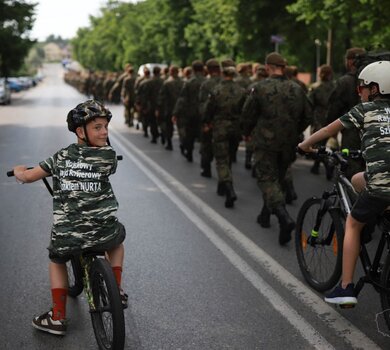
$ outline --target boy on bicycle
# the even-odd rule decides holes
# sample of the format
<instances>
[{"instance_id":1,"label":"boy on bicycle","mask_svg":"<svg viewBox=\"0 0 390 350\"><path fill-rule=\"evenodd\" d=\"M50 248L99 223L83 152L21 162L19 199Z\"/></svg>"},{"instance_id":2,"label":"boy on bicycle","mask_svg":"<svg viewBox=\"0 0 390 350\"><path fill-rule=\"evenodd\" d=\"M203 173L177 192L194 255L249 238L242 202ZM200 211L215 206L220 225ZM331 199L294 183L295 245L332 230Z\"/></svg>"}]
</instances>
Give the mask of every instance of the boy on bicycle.
<instances>
[{"instance_id":1,"label":"boy on bicycle","mask_svg":"<svg viewBox=\"0 0 390 350\"><path fill-rule=\"evenodd\" d=\"M366 223L383 212L390 204L390 61L381 61L368 64L359 75L359 93L363 102L354 107L347 113L332 123L316 132L297 146L304 152L314 152L313 145L336 134L344 128L356 128L360 130L362 143L362 154L366 164L366 171L355 174L352 178L352 183L357 191L360 192L359 196L346 220L343 250L342 279L339 285L325 297L325 301L334 304L356 304L357 300L354 290L353 277L360 250L360 234Z\"/></svg>"},{"instance_id":2,"label":"boy on bicycle","mask_svg":"<svg viewBox=\"0 0 390 350\"><path fill-rule=\"evenodd\" d=\"M54 220L52 228L50 244L48 248L50 261L49 268L50 280L53 306L51 310L33 319L32 324L37 329L57 335L64 335L66 331L66 302L68 283L68 277L66 263L73 255L90 249L106 251L120 291L123 306L127 308L127 296L121 288L121 277L124 254L124 248L122 243L125 237L125 229L116 216L118 205L108 177L116 171L117 163L116 153L108 144L108 125L112 116L111 112L99 102L92 99L78 105L68 113L67 118L68 129L76 134L77 142L59 151L32 169L28 169L22 165L14 167L14 174L17 180L23 183L30 183L51 175L53 179L53 210Z\"/></svg>"}]
</instances>

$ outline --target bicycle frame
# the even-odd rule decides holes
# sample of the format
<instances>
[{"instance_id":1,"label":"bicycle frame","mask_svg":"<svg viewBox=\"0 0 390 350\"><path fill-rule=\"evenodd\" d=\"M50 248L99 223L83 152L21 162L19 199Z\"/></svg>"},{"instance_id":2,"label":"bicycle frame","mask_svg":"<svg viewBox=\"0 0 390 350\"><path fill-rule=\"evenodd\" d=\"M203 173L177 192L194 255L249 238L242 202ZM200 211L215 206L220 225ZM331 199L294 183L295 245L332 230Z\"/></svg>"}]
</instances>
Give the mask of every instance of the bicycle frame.
<instances>
[{"instance_id":1,"label":"bicycle frame","mask_svg":"<svg viewBox=\"0 0 390 350\"><path fill-rule=\"evenodd\" d=\"M321 204L316 217L314 227L308 239L307 243L313 246L317 244L330 245L333 236L332 227L327 235L322 241L318 241L318 231L320 227L322 219L326 212L335 210L340 212L345 220L351 211L353 204L357 200L358 194L344 174L347 165L340 155L335 156L335 152L332 154L339 164L337 173L332 190L323 192L321 199ZM361 247L359 256L365 274L359 279L355 287L356 297L366 283L372 284L377 291L383 290L390 294L390 288L385 288L381 283L381 271L382 267L381 262L385 249L390 252L390 221L386 223L382 216L384 222L380 240L379 240L373 260L370 257L364 242L361 242Z\"/></svg>"}]
</instances>

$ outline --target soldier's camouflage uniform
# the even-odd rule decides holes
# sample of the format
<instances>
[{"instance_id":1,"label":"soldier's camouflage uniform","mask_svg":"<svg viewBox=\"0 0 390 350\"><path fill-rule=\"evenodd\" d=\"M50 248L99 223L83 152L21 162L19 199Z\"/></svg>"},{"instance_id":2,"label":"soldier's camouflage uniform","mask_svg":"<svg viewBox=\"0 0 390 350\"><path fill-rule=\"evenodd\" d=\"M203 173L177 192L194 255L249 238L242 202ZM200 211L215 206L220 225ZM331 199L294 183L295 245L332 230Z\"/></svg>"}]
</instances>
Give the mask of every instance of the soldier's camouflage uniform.
<instances>
[{"instance_id":1,"label":"soldier's camouflage uniform","mask_svg":"<svg viewBox=\"0 0 390 350\"><path fill-rule=\"evenodd\" d=\"M223 80L213 89L206 106L206 122L212 124L212 130L213 150L216 161L216 166L219 183L233 182L231 167L232 157L242 137L240 125L240 117L242 108L245 101L245 90L235 82L231 80Z\"/></svg>"},{"instance_id":2,"label":"soldier's camouflage uniform","mask_svg":"<svg viewBox=\"0 0 390 350\"><path fill-rule=\"evenodd\" d=\"M155 113L157 108L159 92L163 84L163 80L158 76L154 76L153 78L144 80L140 85L137 93L136 102L140 107L140 112L142 116L144 132L147 134L147 129L149 126L152 136L152 141L155 142L159 135L156 117Z\"/></svg>"},{"instance_id":3,"label":"soldier's camouflage uniform","mask_svg":"<svg viewBox=\"0 0 390 350\"><path fill-rule=\"evenodd\" d=\"M192 161L192 156L195 140L200 137L201 119L199 112L199 91L201 85L205 79L203 73L195 72L193 76L189 80L185 82L175 106L173 113L177 118L177 122L178 130L181 135L183 146L186 152L188 158L190 154Z\"/></svg>"},{"instance_id":4,"label":"soldier's camouflage uniform","mask_svg":"<svg viewBox=\"0 0 390 350\"><path fill-rule=\"evenodd\" d=\"M97 148L76 144L72 144L66 148L62 149L46 160L40 163L42 169L53 176L53 210L54 218L49 249L51 256L65 256L93 248L103 249L118 238L123 227L118 221L116 214L119 207L108 177L116 171L117 163L115 151L109 146Z\"/></svg>"},{"instance_id":5,"label":"soldier's camouflage uniform","mask_svg":"<svg viewBox=\"0 0 390 350\"><path fill-rule=\"evenodd\" d=\"M171 140L173 135L173 125L172 121L173 111L175 105L178 98L184 82L178 77L174 77L170 76L169 78L165 80L160 90L158 98L158 105L161 130L164 136L167 140Z\"/></svg>"},{"instance_id":6,"label":"soldier's camouflage uniform","mask_svg":"<svg viewBox=\"0 0 390 350\"><path fill-rule=\"evenodd\" d=\"M135 83L136 77L131 74L127 74L124 78L122 83L121 92L121 98L124 105L125 112L124 113L126 125L127 123L129 126L133 126L134 115L135 93Z\"/></svg>"},{"instance_id":7,"label":"soldier's camouflage uniform","mask_svg":"<svg viewBox=\"0 0 390 350\"><path fill-rule=\"evenodd\" d=\"M321 81L312 85L308 97L312 104L313 108L313 118L311 126L311 133L315 132L327 125L327 115L330 95L331 95L335 87L334 81Z\"/></svg>"},{"instance_id":8,"label":"soldier's camouflage uniform","mask_svg":"<svg viewBox=\"0 0 390 350\"><path fill-rule=\"evenodd\" d=\"M349 111L349 110L360 102L359 96L357 92L357 78L355 73L349 72L336 81L336 86L329 99L329 104L327 121L330 123L337 119ZM347 148L353 150L360 150L361 144L360 135L356 129L343 129L342 134L341 148ZM362 171L364 168L364 162L359 160L351 159L346 174L349 179L356 173Z\"/></svg>"},{"instance_id":9,"label":"soldier's camouflage uniform","mask_svg":"<svg viewBox=\"0 0 390 350\"><path fill-rule=\"evenodd\" d=\"M357 129L361 138L363 157L366 162L367 190L370 195L390 201L390 106L390 99L381 99L370 102L365 102L354 107L339 119L346 129Z\"/></svg>"},{"instance_id":10,"label":"soldier's camouflage uniform","mask_svg":"<svg viewBox=\"0 0 390 350\"><path fill-rule=\"evenodd\" d=\"M205 116L206 106L209 96L213 90L221 80L221 76L212 76L207 79L201 84L199 92L199 109L203 124L206 120ZM206 168L208 169L213 159L212 133L212 128L206 132L201 129L200 143L201 166L204 170Z\"/></svg>"},{"instance_id":11,"label":"soldier's camouflage uniform","mask_svg":"<svg viewBox=\"0 0 390 350\"><path fill-rule=\"evenodd\" d=\"M285 195L282 189L282 184L289 166L295 159L295 149L300 135L311 122L311 106L301 87L283 76L273 76L256 84L245 102L241 118L244 136L252 136L253 143L257 182L262 192L266 206L271 210L285 204Z\"/></svg>"}]
</instances>

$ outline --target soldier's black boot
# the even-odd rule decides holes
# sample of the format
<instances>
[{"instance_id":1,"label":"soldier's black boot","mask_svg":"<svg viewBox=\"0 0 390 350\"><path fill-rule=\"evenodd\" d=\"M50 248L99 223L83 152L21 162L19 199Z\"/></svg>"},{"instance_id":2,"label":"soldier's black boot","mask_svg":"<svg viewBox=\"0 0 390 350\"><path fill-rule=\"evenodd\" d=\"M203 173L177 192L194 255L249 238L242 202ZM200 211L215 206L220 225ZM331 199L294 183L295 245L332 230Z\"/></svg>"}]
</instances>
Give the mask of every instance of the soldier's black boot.
<instances>
[{"instance_id":1,"label":"soldier's black boot","mask_svg":"<svg viewBox=\"0 0 390 350\"><path fill-rule=\"evenodd\" d=\"M186 156L186 151L183 144L181 142L179 147L180 147L181 156L182 154L185 158Z\"/></svg>"},{"instance_id":2,"label":"soldier's black boot","mask_svg":"<svg viewBox=\"0 0 390 350\"><path fill-rule=\"evenodd\" d=\"M247 150L246 149L245 156L245 168L247 169L251 169L252 167L252 152Z\"/></svg>"},{"instance_id":3,"label":"soldier's black boot","mask_svg":"<svg viewBox=\"0 0 390 350\"><path fill-rule=\"evenodd\" d=\"M295 227L295 223L292 218L291 218L284 205L279 206L273 210L273 215L274 213L277 217L279 222L280 227L279 238L279 242L280 246L285 244L291 240L291 233L292 231Z\"/></svg>"},{"instance_id":4,"label":"soldier's black boot","mask_svg":"<svg viewBox=\"0 0 390 350\"><path fill-rule=\"evenodd\" d=\"M167 138L167 144L165 148L167 150L173 150L172 141L170 138Z\"/></svg>"},{"instance_id":5,"label":"soldier's black boot","mask_svg":"<svg viewBox=\"0 0 390 350\"><path fill-rule=\"evenodd\" d=\"M232 208L234 205L234 203L237 199L237 197L232 184L231 182L225 182L226 198L225 203L225 207L228 208Z\"/></svg>"},{"instance_id":6,"label":"soldier's black boot","mask_svg":"<svg viewBox=\"0 0 390 350\"><path fill-rule=\"evenodd\" d=\"M217 190L217 194L220 196L224 196L226 192L225 185L225 183L223 182L218 182Z\"/></svg>"},{"instance_id":7,"label":"soldier's black boot","mask_svg":"<svg viewBox=\"0 0 390 350\"><path fill-rule=\"evenodd\" d=\"M264 204L262 209L260 213L257 217L257 223L259 223L261 227L266 228L267 228L271 227L270 223L270 219L271 213L267 206Z\"/></svg>"},{"instance_id":8,"label":"soldier's black boot","mask_svg":"<svg viewBox=\"0 0 390 350\"><path fill-rule=\"evenodd\" d=\"M201 162L202 171L201 174L202 177L211 178L211 165L210 163L203 160Z\"/></svg>"},{"instance_id":9,"label":"soldier's black boot","mask_svg":"<svg viewBox=\"0 0 390 350\"><path fill-rule=\"evenodd\" d=\"M193 150L187 149L186 153L186 157L188 162L193 162Z\"/></svg>"},{"instance_id":10,"label":"soldier's black boot","mask_svg":"<svg viewBox=\"0 0 390 350\"><path fill-rule=\"evenodd\" d=\"M319 173L320 162L317 158L314 162L314 163L310 170L311 173L314 174L318 175Z\"/></svg>"},{"instance_id":11,"label":"soldier's black boot","mask_svg":"<svg viewBox=\"0 0 390 350\"><path fill-rule=\"evenodd\" d=\"M292 204L292 202L298 198L297 194L294 187L293 183L289 181L290 182L286 182L285 187L285 200L287 204Z\"/></svg>"}]
</instances>

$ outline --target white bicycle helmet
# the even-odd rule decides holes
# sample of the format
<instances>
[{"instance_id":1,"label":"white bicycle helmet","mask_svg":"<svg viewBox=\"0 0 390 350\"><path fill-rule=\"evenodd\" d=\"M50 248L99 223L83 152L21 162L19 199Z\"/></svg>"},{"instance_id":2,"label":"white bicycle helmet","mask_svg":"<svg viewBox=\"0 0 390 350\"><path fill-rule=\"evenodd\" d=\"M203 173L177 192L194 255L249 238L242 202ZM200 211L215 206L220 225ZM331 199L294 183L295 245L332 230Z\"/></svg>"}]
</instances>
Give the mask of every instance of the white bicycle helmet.
<instances>
[{"instance_id":1,"label":"white bicycle helmet","mask_svg":"<svg viewBox=\"0 0 390 350\"><path fill-rule=\"evenodd\" d=\"M358 77L359 80L363 81L365 85L369 85L370 83L374 83L378 84L379 88L379 92L384 95L390 94L390 61L377 61L366 66L361 72Z\"/></svg>"}]
</instances>

